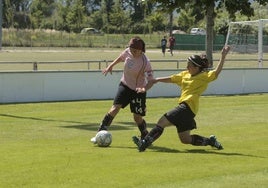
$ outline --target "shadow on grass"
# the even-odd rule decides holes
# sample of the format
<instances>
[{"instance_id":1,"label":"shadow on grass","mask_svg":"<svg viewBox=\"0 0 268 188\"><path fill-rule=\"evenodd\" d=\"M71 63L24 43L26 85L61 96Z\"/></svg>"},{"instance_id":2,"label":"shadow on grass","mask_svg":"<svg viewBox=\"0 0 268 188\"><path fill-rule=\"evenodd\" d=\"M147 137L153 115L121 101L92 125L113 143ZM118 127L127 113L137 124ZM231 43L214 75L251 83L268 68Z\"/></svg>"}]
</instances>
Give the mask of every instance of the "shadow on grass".
<instances>
[{"instance_id":1,"label":"shadow on grass","mask_svg":"<svg viewBox=\"0 0 268 188\"><path fill-rule=\"evenodd\" d=\"M38 121L55 122L59 122L75 124L80 124L78 125L71 125L61 126L59 127L66 128L78 129L90 131L95 131L99 128L99 123L93 123L83 124L83 122L73 121L59 120L55 119L41 118L32 117L20 116L8 114L0 114L0 116L14 118L32 120ZM191 153L196 154L194 153L201 154L215 154L229 156L244 156L248 157L267 158L260 156L243 154L239 153L228 153L221 151L215 150L195 149L191 149L182 151L175 149L168 148L166 147L152 146L147 149L149 150L153 150L153 152L177 153ZM134 122L117 122L117 123L122 125L111 125L110 130L114 131L123 130L131 130L137 127L134 124ZM155 124L148 124L146 125L150 128L155 126ZM128 147L126 148L132 149L138 149L135 147ZM117 148L124 148L126 147L114 147Z\"/></svg>"},{"instance_id":2,"label":"shadow on grass","mask_svg":"<svg viewBox=\"0 0 268 188\"><path fill-rule=\"evenodd\" d=\"M50 122L54 122L67 123L72 125L59 126L65 128L81 129L82 130L94 131L98 130L99 125L99 121L98 123L88 123L76 121L62 120L57 119L41 118L35 117L21 116L9 114L0 114L0 116L5 117L21 119L39 121ZM120 130L130 130L136 127L135 123L133 122L116 122L110 126L110 129L113 130L117 131ZM149 128L154 126L154 124L147 124L147 125ZM118 125L115 124L120 124ZM75 124L77 125L74 125Z\"/></svg>"},{"instance_id":3,"label":"shadow on grass","mask_svg":"<svg viewBox=\"0 0 268 188\"><path fill-rule=\"evenodd\" d=\"M83 130L94 131L96 132L98 130L99 126L99 124L95 123L91 123L89 124L74 125L66 126L62 126L60 127L65 128L78 129ZM124 126L118 125L111 125L109 129L109 130L113 131L126 130L132 130L133 128L133 126L128 126L122 125Z\"/></svg>"},{"instance_id":4,"label":"shadow on grass","mask_svg":"<svg viewBox=\"0 0 268 188\"><path fill-rule=\"evenodd\" d=\"M136 125L134 122L114 122L116 123L112 123L112 124L109 128L109 130L114 131L131 130L132 130L138 127ZM99 123L88 123L90 124L74 125L62 126L60 127L67 128L78 129L92 131L97 131L99 127ZM154 124L147 124L147 127L150 128L154 126Z\"/></svg>"},{"instance_id":5,"label":"shadow on grass","mask_svg":"<svg viewBox=\"0 0 268 188\"><path fill-rule=\"evenodd\" d=\"M132 130L136 128L138 128L137 127L134 122L114 122L116 123L112 123L112 124L109 128L109 130L113 131L128 130ZM60 126L64 128L69 128L85 130L93 131L97 131L99 127L99 123L91 123L87 124L77 125L64 126ZM149 128L154 126L154 124L147 124L147 125Z\"/></svg>"},{"instance_id":6,"label":"shadow on grass","mask_svg":"<svg viewBox=\"0 0 268 188\"><path fill-rule=\"evenodd\" d=\"M73 123L80 123L82 122L72 121L59 120L51 119L44 118L30 117L22 116L7 114L0 114L0 116L14 118L20 119L33 120L39 121L54 122L58 122Z\"/></svg>"},{"instance_id":7,"label":"shadow on grass","mask_svg":"<svg viewBox=\"0 0 268 188\"><path fill-rule=\"evenodd\" d=\"M174 153L184 153L201 154L214 154L228 156L241 156L250 157L263 158L267 158L262 156L251 155L239 153L228 153L223 151L225 150L218 150L214 149L209 150L203 149L194 149L180 150L168 148L166 147L152 146L147 149L152 150L154 151L152 152L157 152Z\"/></svg>"},{"instance_id":8,"label":"shadow on grass","mask_svg":"<svg viewBox=\"0 0 268 188\"><path fill-rule=\"evenodd\" d=\"M212 148L211 150L207 149L193 149L181 150L164 147L156 146L151 146L145 151L140 153L152 152L167 153L172 153L179 154L177 153L188 154L190 153L195 154L204 154L208 155L212 154L215 155L232 156L242 156L246 157L263 158L267 158L262 156L251 155L239 153L231 153L223 152L223 150L220 151L215 149L213 150ZM136 152L139 152L137 148L138 147L133 146L133 147L110 146L110 148L128 149L134 149L138 151Z\"/></svg>"},{"instance_id":9,"label":"shadow on grass","mask_svg":"<svg viewBox=\"0 0 268 188\"><path fill-rule=\"evenodd\" d=\"M193 149L181 150L164 147L156 146L151 146L145 151L140 153L152 152L167 153L171 153L180 154L178 153L185 154L190 154L188 153L197 154L204 154L209 155L213 154L213 155L232 156L242 156L246 157L263 158L267 158L267 157L252 155L245 154L239 153L231 153L223 152L223 150L220 151L215 149L214 150L210 149L212 150L206 149L208 150L202 149ZM114 149L112 148L119 149L134 149L138 151L136 152L139 152L137 147L133 146L117 146L111 145L113 146L105 147L100 147L101 148L105 148ZM98 147L97 145L94 145L94 147Z\"/></svg>"}]
</instances>

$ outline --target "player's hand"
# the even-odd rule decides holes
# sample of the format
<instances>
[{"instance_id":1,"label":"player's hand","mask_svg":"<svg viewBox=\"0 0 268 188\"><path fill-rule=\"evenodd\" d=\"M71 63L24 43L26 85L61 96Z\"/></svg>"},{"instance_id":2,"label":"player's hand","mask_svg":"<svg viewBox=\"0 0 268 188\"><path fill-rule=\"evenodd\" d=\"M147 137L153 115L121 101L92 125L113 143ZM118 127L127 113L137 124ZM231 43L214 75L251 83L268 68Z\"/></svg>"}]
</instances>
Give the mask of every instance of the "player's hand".
<instances>
[{"instance_id":1,"label":"player's hand","mask_svg":"<svg viewBox=\"0 0 268 188\"><path fill-rule=\"evenodd\" d=\"M146 91L147 90L143 87L144 88L136 88L136 92L139 93L145 93Z\"/></svg>"},{"instance_id":2,"label":"player's hand","mask_svg":"<svg viewBox=\"0 0 268 188\"><path fill-rule=\"evenodd\" d=\"M109 67L108 67L102 70L102 74L104 74L106 76L108 73L109 71L111 75L112 73L112 69Z\"/></svg>"}]
</instances>

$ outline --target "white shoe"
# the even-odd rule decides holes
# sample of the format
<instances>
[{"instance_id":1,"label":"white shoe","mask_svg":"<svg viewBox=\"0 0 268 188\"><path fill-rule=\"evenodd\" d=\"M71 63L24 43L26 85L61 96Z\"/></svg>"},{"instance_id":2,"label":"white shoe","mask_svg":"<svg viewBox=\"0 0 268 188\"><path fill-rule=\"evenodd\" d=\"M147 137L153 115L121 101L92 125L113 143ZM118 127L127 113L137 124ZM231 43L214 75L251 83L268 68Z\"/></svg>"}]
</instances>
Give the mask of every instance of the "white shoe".
<instances>
[{"instance_id":1,"label":"white shoe","mask_svg":"<svg viewBox=\"0 0 268 188\"><path fill-rule=\"evenodd\" d=\"M96 136L93 137L89 140L94 144L98 143L96 141Z\"/></svg>"}]
</instances>

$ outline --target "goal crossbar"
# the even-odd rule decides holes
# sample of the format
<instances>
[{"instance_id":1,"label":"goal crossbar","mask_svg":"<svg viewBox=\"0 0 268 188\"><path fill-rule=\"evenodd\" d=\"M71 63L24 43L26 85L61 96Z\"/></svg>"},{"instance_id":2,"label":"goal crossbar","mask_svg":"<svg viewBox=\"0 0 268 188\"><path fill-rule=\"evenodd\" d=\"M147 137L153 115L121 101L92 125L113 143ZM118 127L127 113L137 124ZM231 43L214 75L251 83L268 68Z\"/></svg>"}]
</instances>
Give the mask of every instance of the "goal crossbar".
<instances>
[{"instance_id":1,"label":"goal crossbar","mask_svg":"<svg viewBox=\"0 0 268 188\"><path fill-rule=\"evenodd\" d=\"M245 21L244 21L230 22L230 26L232 24L243 24L246 23L244 24L250 23L254 23L263 22L267 22L268 24L268 19L259 19L259 20Z\"/></svg>"},{"instance_id":2,"label":"goal crossbar","mask_svg":"<svg viewBox=\"0 0 268 188\"><path fill-rule=\"evenodd\" d=\"M235 24L249 24L254 23L258 24L258 62L259 68L262 68L263 64L263 30L264 24L268 23L268 19L258 19L260 20L245 21L231 22L229 23L228 32L226 38L225 46L226 44L227 46L231 31L231 26Z\"/></svg>"}]
</instances>

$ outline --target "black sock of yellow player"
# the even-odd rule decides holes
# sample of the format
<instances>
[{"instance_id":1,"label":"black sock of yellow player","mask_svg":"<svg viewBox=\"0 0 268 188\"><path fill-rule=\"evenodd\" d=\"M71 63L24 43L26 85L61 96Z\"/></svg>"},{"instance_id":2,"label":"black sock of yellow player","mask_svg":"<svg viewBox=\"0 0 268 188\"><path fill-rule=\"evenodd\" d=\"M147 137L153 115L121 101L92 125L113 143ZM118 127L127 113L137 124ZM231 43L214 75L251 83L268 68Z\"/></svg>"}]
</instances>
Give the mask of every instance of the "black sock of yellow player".
<instances>
[{"instance_id":1,"label":"black sock of yellow player","mask_svg":"<svg viewBox=\"0 0 268 188\"><path fill-rule=\"evenodd\" d=\"M164 130L163 128L157 125L147 134L146 138L145 136L145 141L150 143L150 144L160 137L162 134Z\"/></svg>"},{"instance_id":2,"label":"black sock of yellow player","mask_svg":"<svg viewBox=\"0 0 268 188\"><path fill-rule=\"evenodd\" d=\"M198 135L191 135L192 139L192 143L190 144L197 146L207 146L209 143L209 139L205 137Z\"/></svg>"}]
</instances>

